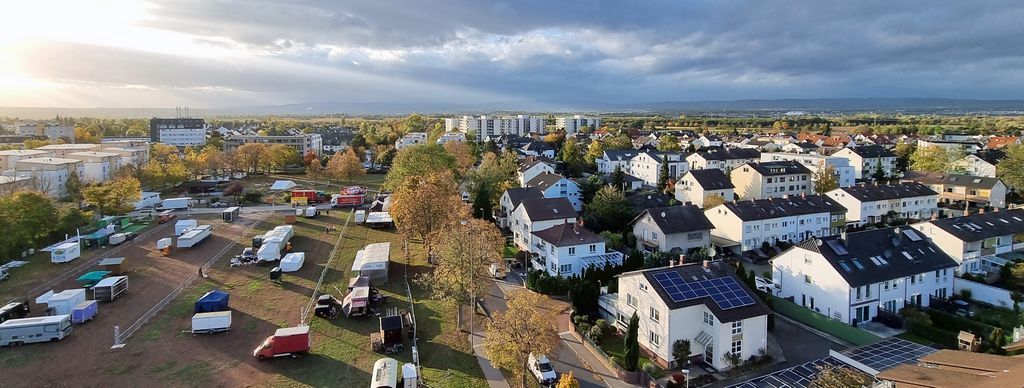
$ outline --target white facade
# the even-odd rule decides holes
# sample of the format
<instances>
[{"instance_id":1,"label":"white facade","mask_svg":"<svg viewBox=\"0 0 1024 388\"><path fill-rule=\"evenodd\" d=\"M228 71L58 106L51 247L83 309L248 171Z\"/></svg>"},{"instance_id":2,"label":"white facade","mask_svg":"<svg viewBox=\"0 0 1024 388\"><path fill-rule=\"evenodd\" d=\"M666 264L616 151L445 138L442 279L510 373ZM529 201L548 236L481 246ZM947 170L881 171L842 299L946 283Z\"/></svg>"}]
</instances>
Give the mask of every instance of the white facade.
<instances>
[{"instance_id":1,"label":"white facade","mask_svg":"<svg viewBox=\"0 0 1024 388\"><path fill-rule=\"evenodd\" d=\"M581 211L583 203L578 184L572 180L556 174L549 173L541 176L549 177L554 176L559 178L553 183L547 182L543 185L535 185L533 181L528 181L526 187L537 187L542 193L545 198L564 198L568 199L576 211Z\"/></svg>"},{"instance_id":2,"label":"white facade","mask_svg":"<svg viewBox=\"0 0 1024 388\"><path fill-rule=\"evenodd\" d=\"M518 170L517 175L520 186L526 186L527 183L542 173L547 173L554 174L554 166L543 161L539 161L522 167Z\"/></svg>"},{"instance_id":3,"label":"white facade","mask_svg":"<svg viewBox=\"0 0 1024 388\"><path fill-rule=\"evenodd\" d=\"M457 119L445 119L445 125L447 131L473 132L478 134L478 139L483 140L488 137L496 137L504 135L513 135L524 136L535 133L538 134L546 134L545 118L523 115L519 115L512 117L491 117L483 115L478 117L468 116L463 116Z\"/></svg>"},{"instance_id":4,"label":"white facade","mask_svg":"<svg viewBox=\"0 0 1024 388\"><path fill-rule=\"evenodd\" d=\"M705 215L716 228L711 231L711 236L730 241L738 242L741 252L761 247L764 242L774 244L781 240L795 243L799 243L813 236L820 237L832 235L838 232L837 224L842 224L844 219L842 214L823 210L818 212L790 215L780 212L778 217L761 219L743 220L731 209L724 204L705 211Z\"/></svg>"},{"instance_id":5,"label":"white facade","mask_svg":"<svg viewBox=\"0 0 1024 388\"><path fill-rule=\"evenodd\" d=\"M860 226L884 221L883 217L889 216L891 212L899 218L904 219L916 220L929 218L937 208L937 194L926 195L868 201L863 201L845 191L846 187L832 190L826 194L847 208L846 219L848 223Z\"/></svg>"},{"instance_id":6,"label":"white facade","mask_svg":"<svg viewBox=\"0 0 1024 388\"><path fill-rule=\"evenodd\" d=\"M162 143L179 147L206 145L206 127L194 127L184 128L165 128L159 130L159 142Z\"/></svg>"},{"instance_id":7,"label":"white facade","mask_svg":"<svg viewBox=\"0 0 1024 388\"><path fill-rule=\"evenodd\" d=\"M49 123L43 124L41 130L36 123L29 122L23 123L16 123L17 129L16 133L20 135L44 135L50 140L62 139L70 143L75 142L74 133L74 126L65 126Z\"/></svg>"},{"instance_id":8,"label":"white facade","mask_svg":"<svg viewBox=\"0 0 1024 388\"><path fill-rule=\"evenodd\" d=\"M537 238L531 233L538 231L544 230L560 224L576 222L576 214L562 218L552 219L548 220L534 221L530 219L523 205L521 204L512 211L510 219L510 228L513 232L513 241L521 250L532 251L532 247L536 245Z\"/></svg>"},{"instance_id":9,"label":"white facade","mask_svg":"<svg viewBox=\"0 0 1024 388\"><path fill-rule=\"evenodd\" d=\"M605 151L600 158L595 160L598 172L602 174L611 174L618 168L625 173L629 170L630 160L640 152L635 150L613 150L611 151Z\"/></svg>"},{"instance_id":10,"label":"white facade","mask_svg":"<svg viewBox=\"0 0 1024 388\"><path fill-rule=\"evenodd\" d=\"M410 132L405 135L401 138L397 140L394 147L398 150L411 146L416 145L427 144L427 134L424 132Z\"/></svg>"},{"instance_id":11,"label":"white facade","mask_svg":"<svg viewBox=\"0 0 1024 388\"><path fill-rule=\"evenodd\" d=\"M690 155L686 157L690 169L708 169L715 168L727 173L733 169L746 163L757 162L760 158L759 153L757 157L728 158L724 159L712 157L704 157L706 156L699 152ZM726 152L724 151L710 151L713 152Z\"/></svg>"},{"instance_id":12,"label":"white facade","mask_svg":"<svg viewBox=\"0 0 1024 388\"><path fill-rule=\"evenodd\" d=\"M796 196L810 194L813 190L813 184L810 173L803 172L788 174L774 174L764 175L756 168L748 164L732 170L730 176L737 195L744 199L755 199L778 198L789 196Z\"/></svg>"},{"instance_id":13,"label":"white facade","mask_svg":"<svg viewBox=\"0 0 1024 388\"><path fill-rule=\"evenodd\" d=\"M83 183L101 183L106 181L112 179L114 173L122 164L121 154L109 152L104 152L90 151L84 152L71 153L66 156L69 159L80 160L83 164L83 173L80 177Z\"/></svg>"},{"instance_id":14,"label":"white facade","mask_svg":"<svg viewBox=\"0 0 1024 388\"><path fill-rule=\"evenodd\" d=\"M624 171L628 174L641 179L644 185L653 186L657 186L661 173L661 166L663 158L667 160L669 171L669 177L673 178L677 178L688 171L688 162L679 154L666 153L664 154L655 154L648 152L640 152L639 154L630 159L628 166Z\"/></svg>"},{"instance_id":15,"label":"white facade","mask_svg":"<svg viewBox=\"0 0 1024 388\"><path fill-rule=\"evenodd\" d=\"M84 165L80 160L50 157L44 157L42 158L32 158L22 159L17 162L15 169L19 176L28 176L33 180L31 184L32 188L44 192L53 197L57 197L65 194L66 190L66 183L70 174L77 174L81 178L84 174Z\"/></svg>"},{"instance_id":16,"label":"white facade","mask_svg":"<svg viewBox=\"0 0 1024 388\"><path fill-rule=\"evenodd\" d=\"M840 187L846 187L853 186L856 182L856 172L848 159L840 157L822 155L813 153L809 154L781 153L761 153L761 162L782 161L795 161L802 164L812 171L812 173L816 173L821 169L830 166L834 168L836 177Z\"/></svg>"},{"instance_id":17,"label":"white facade","mask_svg":"<svg viewBox=\"0 0 1024 388\"><path fill-rule=\"evenodd\" d=\"M556 118L556 128L563 129L565 130L567 135L579 132L583 127L590 127L591 131L599 129L601 126L601 118L599 117L586 116L582 115L574 115L570 117L560 117Z\"/></svg>"},{"instance_id":18,"label":"white facade","mask_svg":"<svg viewBox=\"0 0 1024 388\"><path fill-rule=\"evenodd\" d=\"M996 166L975 155L968 155L953 163L953 167L955 170L962 171L964 174L983 177L996 177Z\"/></svg>"},{"instance_id":19,"label":"white facade","mask_svg":"<svg viewBox=\"0 0 1024 388\"><path fill-rule=\"evenodd\" d=\"M41 150L33 150L0 150L0 171L9 170L14 169L18 160L32 158L37 158L51 156L52 152Z\"/></svg>"},{"instance_id":20,"label":"white facade","mask_svg":"<svg viewBox=\"0 0 1024 388\"><path fill-rule=\"evenodd\" d=\"M662 365L670 363L676 364L671 351L673 343L678 340L690 340L692 357L702 359L718 370L726 370L730 367L722 360L725 354L733 351L735 345L741 360L745 360L759 353L761 349L767 349L767 315L759 315L731 322L722 322L705 303L671 310L655 291L654 287L641 272L629 272L619 276L619 290L616 304L619 311L615 324L624 329L635 312L639 318L638 333L638 342L642 348L654 354ZM708 338L707 348L698 342L698 337Z\"/></svg>"},{"instance_id":21,"label":"white facade","mask_svg":"<svg viewBox=\"0 0 1024 388\"><path fill-rule=\"evenodd\" d=\"M854 169L855 179L871 179L879 164L880 164L887 177L892 177L896 175L896 156L863 157L853 150L849 148L845 148L831 155L833 157L849 159L849 163Z\"/></svg>"},{"instance_id":22,"label":"white facade","mask_svg":"<svg viewBox=\"0 0 1024 388\"><path fill-rule=\"evenodd\" d=\"M580 244L558 246L541 238L534 237L536 244L532 246L530 251L543 261L544 265L542 269L552 276L568 277L581 275L584 269L589 267L604 268L606 262L614 267L622 264L623 256L621 252L606 252L606 241L597 241ZM534 268L537 269L539 262L534 264Z\"/></svg>"},{"instance_id":23,"label":"white facade","mask_svg":"<svg viewBox=\"0 0 1024 388\"><path fill-rule=\"evenodd\" d=\"M705 189L689 172L680 177L675 186L674 197L680 202L684 204L689 203L703 208L705 198L712 195L721 195L726 201L730 201L734 199L734 188L730 187L718 189Z\"/></svg>"},{"instance_id":24,"label":"white facade","mask_svg":"<svg viewBox=\"0 0 1024 388\"><path fill-rule=\"evenodd\" d=\"M454 141L457 142L466 142L466 138L465 133L459 132L446 132L439 137L436 141L436 144L442 145L448 142Z\"/></svg>"}]
</instances>

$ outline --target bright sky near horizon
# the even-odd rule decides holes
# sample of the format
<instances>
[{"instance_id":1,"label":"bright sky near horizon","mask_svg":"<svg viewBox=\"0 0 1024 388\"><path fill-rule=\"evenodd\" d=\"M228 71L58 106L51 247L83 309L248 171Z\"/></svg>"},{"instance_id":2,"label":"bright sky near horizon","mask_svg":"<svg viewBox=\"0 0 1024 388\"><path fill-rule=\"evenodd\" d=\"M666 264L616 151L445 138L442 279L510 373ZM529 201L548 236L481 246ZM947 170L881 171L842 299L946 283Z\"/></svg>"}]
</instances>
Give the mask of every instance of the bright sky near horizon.
<instances>
[{"instance_id":1,"label":"bright sky near horizon","mask_svg":"<svg viewBox=\"0 0 1024 388\"><path fill-rule=\"evenodd\" d=\"M499 2L460 0L429 2L410 0L383 1L275 0L259 1L193 0L112 1L90 0L39 0L0 2L0 106L101 107L217 107L330 101L347 102L442 102L465 103L536 100L616 103L761 98L896 97L938 97L995 99L1024 99L1024 22L1024 3L1017 1L956 2L902 1L815 2L811 1L553 1L533 0Z\"/></svg>"}]
</instances>

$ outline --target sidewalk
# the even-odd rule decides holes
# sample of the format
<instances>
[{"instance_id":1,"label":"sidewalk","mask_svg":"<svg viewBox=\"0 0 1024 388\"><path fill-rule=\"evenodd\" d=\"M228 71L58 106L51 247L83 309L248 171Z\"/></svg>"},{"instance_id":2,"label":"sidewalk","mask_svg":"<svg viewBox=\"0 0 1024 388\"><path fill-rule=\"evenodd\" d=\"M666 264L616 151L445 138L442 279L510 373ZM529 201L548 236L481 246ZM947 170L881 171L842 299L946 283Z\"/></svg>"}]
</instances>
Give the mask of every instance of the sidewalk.
<instances>
[{"instance_id":1,"label":"sidewalk","mask_svg":"<svg viewBox=\"0 0 1024 388\"><path fill-rule=\"evenodd\" d=\"M473 344L473 350L479 364L488 383L491 388L511 388L500 371L492 367L490 361L487 359L483 349L483 337L478 335L470 335L469 339Z\"/></svg>"},{"instance_id":2,"label":"sidewalk","mask_svg":"<svg viewBox=\"0 0 1024 388\"><path fill-rule=\"evenodd\" d=\"M610 370L596 355L587 348L568 331L564 331L558 334L562 338L563 345L569 347L586 366L593 372L610 388L623 388L636 387L622 381L615 375L614 371Z\"/></svg>"}]
</instances>

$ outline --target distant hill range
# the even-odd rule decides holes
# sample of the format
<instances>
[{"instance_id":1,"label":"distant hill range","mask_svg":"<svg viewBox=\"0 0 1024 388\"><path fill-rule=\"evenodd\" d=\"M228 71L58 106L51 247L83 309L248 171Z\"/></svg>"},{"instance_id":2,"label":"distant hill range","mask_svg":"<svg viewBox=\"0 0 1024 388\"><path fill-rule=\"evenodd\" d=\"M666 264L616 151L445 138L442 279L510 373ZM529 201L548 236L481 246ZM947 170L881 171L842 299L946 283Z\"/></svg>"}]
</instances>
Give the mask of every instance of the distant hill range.
<instances>
[{"instance_id":1,"label":"distant hill range","mask_svg":"<svg viewBox=\"0 0 1024 388\"><path fill-rule=\"evenodd\" d=\"M370 114L393 115L416 113L457 115L462 114L513 113L624 112L650 112L670 114L777 115L793 112L805 112L809 114L841 114L858 113L957 114L974 113L1019 115L1024 114L1024 100L988 100L929 98L837 98L833 99L757 99L721 101L688 101L615 104L590 102L546 101L513 101L478 104L430 103L380 103L368 102L356 103L332 102L191 109L191 115L197 117L260 115L291 115L295 116L337 114L364 115ZM128 118L175 117L175 108L70 108L48 107L0 107L0 116L34 119L51 118L55 116Z\"/></svg>"}]
</instances>

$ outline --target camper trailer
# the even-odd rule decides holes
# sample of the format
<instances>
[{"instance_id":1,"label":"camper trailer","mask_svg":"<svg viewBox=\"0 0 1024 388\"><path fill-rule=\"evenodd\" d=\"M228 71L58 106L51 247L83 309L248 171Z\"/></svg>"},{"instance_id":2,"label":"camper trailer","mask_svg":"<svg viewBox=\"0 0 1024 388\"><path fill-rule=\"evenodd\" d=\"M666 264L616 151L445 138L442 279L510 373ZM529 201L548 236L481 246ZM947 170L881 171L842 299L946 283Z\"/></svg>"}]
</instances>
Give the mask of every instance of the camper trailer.
<instances>
[{"instance_id":1,"label":"camper trailer","mask_svg":"<svg viewBox=\"0 0 1024 388\"><path fill-rule=\"evenodd\" d=\"M65 314L61 315L16 319L8 320L0 324L0 346L16 346L28 343L48 342L61 340L72 333L72 328L71 315Z\"/></svg>"},{"instance_id":2,"label":"camper trailer","mask_svg":"<svg viewBox=\"0 0 1024 388\"><path fill-rule=\"evenodd\" d=\"M64 263L69 262L81 256L81 248L78 242L69 242L56 246L51 252L51 261L54 263Z\"/></svg>"}]
</instances>

